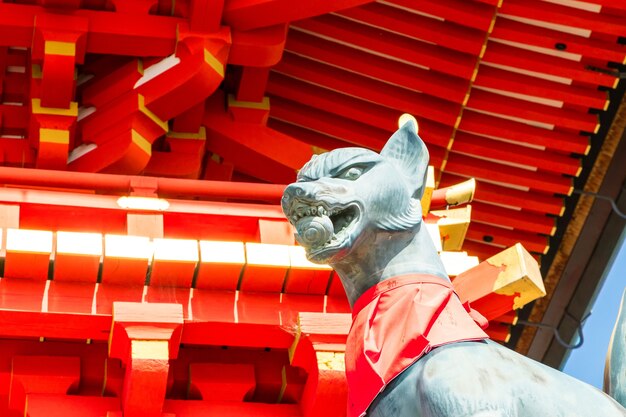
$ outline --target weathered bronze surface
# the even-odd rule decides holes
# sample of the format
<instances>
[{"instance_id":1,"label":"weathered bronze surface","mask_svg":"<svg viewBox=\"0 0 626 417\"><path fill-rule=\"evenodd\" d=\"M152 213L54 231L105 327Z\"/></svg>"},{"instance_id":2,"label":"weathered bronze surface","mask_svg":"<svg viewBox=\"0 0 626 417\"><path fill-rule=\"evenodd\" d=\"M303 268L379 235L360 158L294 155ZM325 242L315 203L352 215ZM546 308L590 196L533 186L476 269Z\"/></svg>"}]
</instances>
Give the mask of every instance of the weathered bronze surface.
<instances>
[{"instance_id":1,"label":"weathered bronze surface","mask_svg":"<svg viewBox=\"0 0 626 417\"><path fill-rule=\"evenodd\" d=\"M420 203L428 162L428 153L412 122L407 122L392 136L380 154L361 148L338 149L315 157L302 168L295 183L288 186L282 200L283 210L297 230L299 242L304 246L310 261L329 264L338 272L352 306L366 290L384 280L408 274L431 274L448 281L443 265L423 224ZM626 416L626 410L609 396L586 384L491 341L455 343L436 348L413 364L390 383L367 410L369 416L422 417L533 417L540 416L565 417ZM622 340L616 350L624 352Z\"/></svg>"}]
</instances>

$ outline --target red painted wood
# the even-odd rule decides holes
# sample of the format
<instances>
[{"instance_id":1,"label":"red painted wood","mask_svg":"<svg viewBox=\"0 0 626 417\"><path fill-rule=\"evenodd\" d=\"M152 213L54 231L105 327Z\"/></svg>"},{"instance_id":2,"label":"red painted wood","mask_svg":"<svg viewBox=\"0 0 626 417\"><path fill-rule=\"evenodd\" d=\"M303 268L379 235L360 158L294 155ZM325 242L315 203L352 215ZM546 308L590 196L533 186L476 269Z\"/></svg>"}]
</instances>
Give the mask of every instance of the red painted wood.
<instances>
[{"instance_id":1,"label":"red painted wood","mask_svg":"<svg viewBox=\"0 0 626 417\"><path fill-rule=\"evenodd\" d=\"M329 3L320 3L313 0L307 1L302 1L297 8L291 7L293 5L287 0L276 0L272 1L252 0L231 0L225 4L223 18L224 22L240 30L246 30L304 19L308 17L325 14L346 8L354 7L372 0L342 0Z\"/></svg>"},{"instance_id":2,"label":"red painted wood","mask_svg":"<svg viewBox=\"0 0 626 417\"><path fill-rule=\"evenodd\" d=\"M12 356L11 383L9 391L9 408L27 414L30 406L30 397L34 394L66 394L72 389L77 389L80 379L80 360L76 357L32 356Z\"/></svg>"},{"instance_id":3,"label":"red painted wood","mask_svg":"<svg viewBox=\"0 0 626 417\"><path fill-rule=\"evenodd\" d=\"M191 363L189 370L189 388L190 396L207 401L218 402L225 401L242 402L251 397L256 386L254 366L249 364L200 363Z\"/></svg>"},{"instance_id":4,"label":"red painted wood","mask_svg":"<svg viewBox=\"0 0 626 417\"><path fill-rule=\"evenodd\" d=\"M479 223L471 223L467 232L466 239L476 241L486 241L504 248L512 246L519 242L529 251L541 254L545 254L549 248L549 241L547 237L536 234L519 231L514 231Z\"/></svg>"},{"instance_id":5,"label":"red painted wood","mask_svg":"<svg viewBox=\"0 0 626 417\"><path fill-rule=\"evenodd\" d=\"M473 55L479 55L485 39L485 32L455 24L449 21L442 21L411 13L401 9L380 3L370 3L359 7L340 11L335 14L366 24L417 39L456 51L462 52ZM413 8L419 10L421 4L414 4Z\"/></svg>"},{"instance_id":6,"label":"red painted wood","mask_svg":"<svg viewBox=\"0 0 626 417\"><path fill-rule=\"evenodd\" d=\"M478 29L486 33L490 25L494 12L494 8L487 5L474 2L469 2L461 0L455 0L442 2L434 0L421 1L418 6L412 0L393 0L388 3L395 5L411 9L415 9L425 13L430 14L461 25Z\"/></svg>"},{"instance_id":7,"label":"red painted wood","mask_svg":"<svg viewBox=\"0 0 626 417\"><path fill-rule=\"evenodd\" d=\"M474 86L481 87L518 94L524 94L532 97L543 98L557 102L561 102L576 105L603 110L607 102L608 98L607 93L588 86L582 86L568 85L552 81L544 80L538 78L503 70L496 68L483 65L477 75Z\"/></svg>"},{"instance_id":8,"label":"red painted wood","mask_svg":"<svg viewBox=\"0 0 626 417\"><path fill-rule=\"evenodd\" d=\"M623 47L607 42L600 41L592 38L586 38L554 30L533 26L508 19L497 19L492 35L493 38L504 39L510 41L523 43L554 50L556 43L562 43L566 45L566 52L574 54L580 54L586 57L598 59L604 61L623 62L626 52Z\"/></svg>"},{"instance_id":9,"label":"red painted wood","mask_svg":"<svg viewBox=\"0 0 626 417\"><path fill-rule=\"evenodd\" d=\"M476 57L450 50L444 51L436 46L351 21L337 16L327 15L293 23L296 28L316 33L346 43L394 57L399 60L447 74L467 79L471 78L476 62Z\"/></svg>"},{"instance_id":10,"label":"red painted wood","mask_svg":"<svg viewBox=\"0 0 626 417\"><path fill-rule=\"evenodd\" d=\"M514 121L499 118L479 113L466 109L463 113L463 117L459 126L459 130L480 135L490 136L524 144L543 150L548 149L556 152L565 154L574 153L585 155L589 152L589 137L573 133L553 130L549 130Z\"/></svg>"},{"instance_id":11,"label":"red painted wood","mask_svg":"<svg viewBox=\"0 0 626 417\"><path fill-rule=\"evenodd\" d=\"M452 153L449 158L446 167L446 172L461 175L473 175L477 178L486 182L509 184L523 188L536 190L549 193L556 193L566 195L571 194L573 188L571 179L552 174L535 172L466 156L460 154Z\"/></svg>"},{"instance_id":12,"label":"red painted wood","mask_svg":"<svg viewBox=\"0 0 626 417\"><path fill-rule=\"evenodd\" d=\"M355 98L310 84L276 73L271 73L268 85L268 93L275 95L319 109L334 113L346 118L366 124L383 130L394 131L397 127L397 119L403 112ZM426 120L419 120L421 131L426 132L423 136L427 143L444 147L448 144L452 130L452 126L446 126Z\"/></svg>"},{"instance_id":13,"label":"red painted wood","mask_svg":"<svg viewBox=\"0 0 626 417\"><path fill-rule=\"evenodd\" d=\"M468 81L455 77L447 77L440 73L424 69L399 61L394 60L322 38L299 30L291 30L285 47L288 51L320 61L394 85L400 86L412 90L425 92L433 96L457 103L462 103L468 87Z\"/></svg>"},{"instance_id":14,"label":"red painted wood","mask_svg":"<svg viewBox=\"0 0 626 417\"><path fill-rule=\"evenodd\" d=\"M580 159L547 150L539 150L508 142L500 141L463 132L457 132L452 148L456 152L494 161L505 161L536 170L573 176L577 176L582 168Z\"/></svg>"},{"instance_id":15,"label":"red painted wood","mask_svg":"<svg viewBox=\"0 0 626 417\"><path fill-rule=\"evenodd\" d=\"M583 131L592 133L596 132L599 127L599 120L597 115L564 109L560 109L544 105L537 104L476 89L472 89L467 106L469 109L478 110L523 120L543 123L572 130L576 132Z\"/></svg>"},{"instance_id":16,"label":"red painted wood","mask_svg":"<svg viewBox=\"0 0 626 417\"><path fill-rule=\"evenodd\" d=\"M569 84L569 80L580 82L591 86L595 86L599 85L607 87L614 88L616 81L615 75L608 74L601 72L586 69L584 64L559 57L555 57L540 53L512 47L493 42L489 42L484 56L481 62L486 65L490 64L515 68L540 74L546 74L556 77Z\"/></svg>"},{"instance_id":17,"label":"red painted wood","mask_svg":"<svg viewBox=\"0 0 626 417\"><path fill-rule=\"evenodd\" d=\"M524 210L519 211L478 202L472 202L472 222L483 223L503 227L503 226L518 230L548 235L552 236L556 230L556 218L544 215L540 215Z\"/></svg>"},{"instance_id":18,"label":"red painted wood","mask_svg":"<svg viewBox=\"0 0 626 417\"><path fill-rule=\"evenodd\" d=\"M100 417L104 416L111 417L122 416L118 411L120 407L118 398L111 398L95 396L86 397L84 396L72 396L56 395L37 394L28 396L28 404L25 415L27 417L65 417L72 416L80 417Z\"/></svg>"},{"instance_id":19,"label":"red painted wood","mask_svg":"<svg viewBox=\"0 0 626 417\"><path fill-rule=\"evenodd\" d=\"M372 79L299 57L290 53L286 53L281 62L272 70L282 74L317 85L322 85L334 91L340 91L350 96L373 102L398 111L413 114L418 120L427 119L446 125L454 126L460 111L460 106L428 95L396 87L383 82L379 82Z\"/></svg>"},{"instance_id":20,"label":"red painted wood","mask_svg":"<svg viewBox=\"0 0 626 417\"><path fill-rule=\"evenodd\" d=\"M624 21L614 16L608 16L574 8L550 3L546 5L536 0L523 1L517 0L512 0L504 3L500 11L502 13L548 22L589 30L595 32L617 36L622 36L626 27Z\"/></svg>"}]
</instances>

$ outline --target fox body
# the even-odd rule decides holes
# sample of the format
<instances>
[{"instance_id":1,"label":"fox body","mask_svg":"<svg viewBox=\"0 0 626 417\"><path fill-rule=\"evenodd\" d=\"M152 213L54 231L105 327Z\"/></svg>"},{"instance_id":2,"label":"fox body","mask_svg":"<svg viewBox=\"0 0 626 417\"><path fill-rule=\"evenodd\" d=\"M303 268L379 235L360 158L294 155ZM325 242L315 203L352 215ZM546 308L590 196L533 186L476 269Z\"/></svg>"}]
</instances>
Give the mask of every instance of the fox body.
<instances>
[{"instance_id":1,"label":"fox body","mask_svg":"<svg viewBox=\"0 0 626 417\"><path fill-rule=\"evenodd\" d=\"M423 191L428 162L428 153L416 130L416 124L409 121L394 134L380 153L360 148L338 149L315 157L301 169L296 183L287 186L282 201L283 210L296 229L298 241L304 246L311 261L330 264L338 274L352 306L369 288L394 277L411 274L429 274L449 283L447 275L429 235L423 226L420 201ZM452 343L434 349L416 361L388 383L367 409L368 416L403 417L565 417L626 416L626 410L608 395L588 385L488 340ZM614 351L623 352L622 342Z\"/></svg>"}]
</instances>

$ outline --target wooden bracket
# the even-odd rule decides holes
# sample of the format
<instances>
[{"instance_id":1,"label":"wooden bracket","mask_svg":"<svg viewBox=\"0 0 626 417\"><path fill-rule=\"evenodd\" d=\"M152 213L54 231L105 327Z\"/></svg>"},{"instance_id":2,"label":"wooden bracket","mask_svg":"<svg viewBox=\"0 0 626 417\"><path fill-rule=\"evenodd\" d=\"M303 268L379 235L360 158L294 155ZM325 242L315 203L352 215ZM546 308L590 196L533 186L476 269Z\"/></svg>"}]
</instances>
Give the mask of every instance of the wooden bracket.
<instances>
[{"instance_id":1,"label":"wooden bracket","mask_svg":"<svg viewBox=\"0 0 626 417\"><path fill-rule=\"evenodd\" d=\"M495 255L473 268L458 275L453 281L454 287L462 302L469 301L473 307L490 320L503 315L509 311L521 308L528 303L546 294L538 265L535 259L519 243Z\"/></svg>"},{"instance_id":2,"label":"wooden bracket","mask_svg":"<svg viewBox=\"0 0 626 417\"><path fill-rule=\"evenodd\" d=\"M109 346L109 356L122 360L126 367L123 386L122 401L123 413L125 417L143 416L148 417L161 417L167 385L169 366L169 361L177 357L182 332L183 310L181 304L114 302L113 307L113 322Z\"/></svg>"}]
</instances>

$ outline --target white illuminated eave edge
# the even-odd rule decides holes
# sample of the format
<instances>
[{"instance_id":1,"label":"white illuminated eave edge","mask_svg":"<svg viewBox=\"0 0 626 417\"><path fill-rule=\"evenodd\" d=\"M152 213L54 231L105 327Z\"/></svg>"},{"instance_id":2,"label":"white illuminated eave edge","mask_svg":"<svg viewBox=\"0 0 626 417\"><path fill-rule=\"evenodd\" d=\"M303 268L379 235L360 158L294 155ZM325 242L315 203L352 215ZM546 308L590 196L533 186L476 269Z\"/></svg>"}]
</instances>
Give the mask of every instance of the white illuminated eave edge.
<instances>
[{"instance_id":1,"label":"white illuminated eave edge","mask_svg":"<svg viewBox=\"0 0 626 417\"><path fill-rule=\"evenodd\" d=\"M160 198L152 197L130 196L121 196L117 201L118 206L125 209L135 210L158 211L164 211L169 208L170 204L167 200Z\"/></svg>"}]
</instances>

